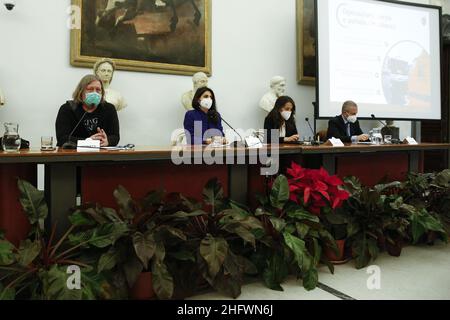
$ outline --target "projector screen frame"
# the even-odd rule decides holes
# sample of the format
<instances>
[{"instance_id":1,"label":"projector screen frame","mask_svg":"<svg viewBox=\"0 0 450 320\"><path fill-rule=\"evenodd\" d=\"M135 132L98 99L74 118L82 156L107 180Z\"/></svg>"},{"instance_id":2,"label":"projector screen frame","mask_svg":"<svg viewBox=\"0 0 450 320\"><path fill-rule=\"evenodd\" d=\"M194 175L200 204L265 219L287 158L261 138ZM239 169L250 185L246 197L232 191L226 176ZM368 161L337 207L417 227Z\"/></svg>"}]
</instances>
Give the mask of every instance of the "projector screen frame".
<instances>
[{"instance_id":1,"label":"projector screen frame","mask_svg":"<svg viewBox=\"0 0 450 320\"><path fill-rule=\"evenodd\" d=\"M434 5L416 3L391 0L372 0L375 1L389 3L400 5L409 6L420 7L438 10L439 28L439 44L440 66L439 70L441 101L439 108L440 112L440 119L414 118L396 118L380 117L375 114L376 119L400 121L442 121L442 107L443 73L442 69L443 59L443 48L442 25L442 7ZM315 12L315 27L316 49L315 47L316 55L316 73L315 82L316 100L314 103L314 116L315 120L325 120L332 119L334 116L322 117L319 114L320 103L319 98L319 79L320 75L319 68L320 70L319 61L319 43L318 10L318 0L314 0ZM358 117L359 120L373 120L372 117ZM336 110L336 115L341 114L341 109Z\"/></svg>"}]
</instances>

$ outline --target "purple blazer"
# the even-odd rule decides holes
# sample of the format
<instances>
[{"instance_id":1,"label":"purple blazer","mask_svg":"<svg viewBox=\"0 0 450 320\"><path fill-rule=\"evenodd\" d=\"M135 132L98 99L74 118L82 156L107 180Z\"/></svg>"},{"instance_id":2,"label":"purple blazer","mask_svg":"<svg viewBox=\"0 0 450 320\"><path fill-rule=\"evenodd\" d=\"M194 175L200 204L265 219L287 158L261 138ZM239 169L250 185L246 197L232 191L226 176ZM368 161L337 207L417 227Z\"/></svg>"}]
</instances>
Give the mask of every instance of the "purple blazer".
<instances>
[{"instance_id":1,"label":"purple blazer","mask_svg":"<svg viewBox=\"0 0 450 320\"><path fill-rule=\"evenodd\" d=\"M184 120L184 127L186 134L186 139L187 143L193 145L204 144L205 140L213 136L224 136L221 118L219 113L219 120L217 124L210 122L207 115L203 112L198 110L193 110L186 112Z\"/></svg>"}]
</instances>

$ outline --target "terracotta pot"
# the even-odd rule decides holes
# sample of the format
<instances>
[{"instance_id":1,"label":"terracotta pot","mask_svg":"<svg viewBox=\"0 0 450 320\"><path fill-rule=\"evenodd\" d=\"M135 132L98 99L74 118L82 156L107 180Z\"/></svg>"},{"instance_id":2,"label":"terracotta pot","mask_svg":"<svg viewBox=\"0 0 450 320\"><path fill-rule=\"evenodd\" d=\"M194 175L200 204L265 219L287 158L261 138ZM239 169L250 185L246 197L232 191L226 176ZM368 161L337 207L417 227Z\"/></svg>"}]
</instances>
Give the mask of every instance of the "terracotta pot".
<instances>
[{"instance_id":1,"label":"terracotta pot","mask_svg":"<svg viewBox=\"0 0 450 320\"><path fill-rule=\"evenodd\" d=\"M130 298L134 300L153 300L155 297L155 295L152 284L152 273L150 272L142 272L138 277L134 285L130 290Z\"/></svg>"},{"instance_id":2,"label":"terracotta pot","mask_svg":"<svg viewBox=\"0 0 450 320\"><path fill-rule=\"evenodd\" d=\"M328 259L331 263L341 263L345 261L344 255L345 243L345 239L341 240L336 240L336 243L339 251L339 255L336 255L332 248L327 247L324 249L324 253Z\"/></svg>"}]
</instances>

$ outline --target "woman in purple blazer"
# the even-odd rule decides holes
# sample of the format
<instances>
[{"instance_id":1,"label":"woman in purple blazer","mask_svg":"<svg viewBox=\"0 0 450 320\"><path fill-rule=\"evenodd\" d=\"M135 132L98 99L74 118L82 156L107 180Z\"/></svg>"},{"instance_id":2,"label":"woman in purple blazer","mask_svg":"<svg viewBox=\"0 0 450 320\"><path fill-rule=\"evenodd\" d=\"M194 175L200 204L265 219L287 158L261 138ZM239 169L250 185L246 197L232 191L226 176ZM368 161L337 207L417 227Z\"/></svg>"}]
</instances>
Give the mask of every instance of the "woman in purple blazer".
<instances>
[{"instance_id":1,"label":"woman in purple blazer","mask_svg":"<svg viewBox=\"0 0 450 320\"><path fill-rule=\"evenodd\" d=\"M216 108L216 102L214 93L210 88L204 87L197 90L192 101L192 106L194 110L189 111L185 114L184 127L186 134L186 139L187 143L192 145L205 144L210 144L213 136L219 136L224 137L221 117Z\"/></svg>"}]
</instances>

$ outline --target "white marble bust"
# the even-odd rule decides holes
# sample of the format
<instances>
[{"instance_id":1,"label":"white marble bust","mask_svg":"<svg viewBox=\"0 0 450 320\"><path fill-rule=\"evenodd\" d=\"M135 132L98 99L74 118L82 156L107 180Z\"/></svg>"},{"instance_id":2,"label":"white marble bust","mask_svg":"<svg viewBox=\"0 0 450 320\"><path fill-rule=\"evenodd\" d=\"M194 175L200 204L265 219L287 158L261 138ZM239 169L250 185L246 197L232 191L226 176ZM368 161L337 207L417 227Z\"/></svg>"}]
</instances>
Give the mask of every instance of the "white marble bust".
<instances>
[{"instance_id":1,"label":"white marble bust","mask_svg":"<svg viewBox=\"0 0 450 320\"><path fill-rule=\"evenodd\" d=\"M286 81L284 77L278 76L276 76L271 79L270 84L270 91L265 94L261 99L259 105L261 108L268 112L270 112L273 108L278 97L282 96L285 94L286 88Z\"/></svg>"},{"instance_id":2,"label":"white marble bust","mask_svg":"<svg viewBox=\"0 0 450 320\"><path fill-rule=\"evenodd\" d=\"M3 106L5 103L5 96L4 96L2 91L0 88L0 106Z\"/></svg>"},{"instance_id":3,"label":"white marble bust","mask_svg":"<svg viewBox=\"0 0 450 320\"><path fill-rule=\"evenodd\" d=\"M193 90L191 90L183 94L181 100L183 105L186 110L192 110L192 101L196 91L200 88L207 87L208 85L208 78L206 74L202 72L197 72L199 73L194 74L192 79L193 85Z\"/></svg>"},{"instance_id":4,"label":"white marble bust","mask_svg":"<svg viewBox=\"0 0 450 320\"><path fill-rule=\"evenodd\" d=\"M128 105L125 100L121 93L109 87L111 83L116 66L114 61L110 59L105 58L96 62L94 66L94 74L98 76L101 80L103 84L105 91L105 98L107 102L113 104L118 112L123 109Z\"/></svg>"}]
</instances>

